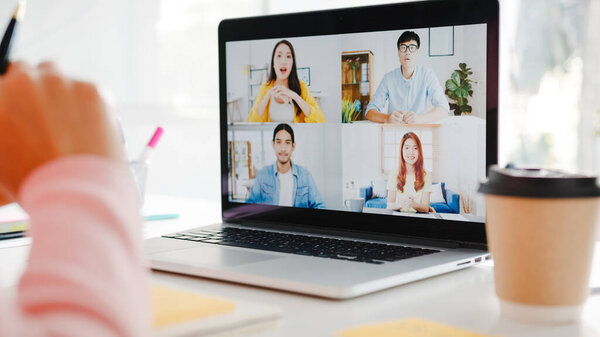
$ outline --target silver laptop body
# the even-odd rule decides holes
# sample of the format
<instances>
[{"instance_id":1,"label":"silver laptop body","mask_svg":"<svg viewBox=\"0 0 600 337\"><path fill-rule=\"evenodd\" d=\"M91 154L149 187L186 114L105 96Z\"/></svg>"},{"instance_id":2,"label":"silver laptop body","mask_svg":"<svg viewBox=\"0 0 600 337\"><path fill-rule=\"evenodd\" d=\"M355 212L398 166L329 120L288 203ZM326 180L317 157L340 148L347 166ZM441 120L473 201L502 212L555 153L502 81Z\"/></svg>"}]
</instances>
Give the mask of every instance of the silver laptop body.
<instances>
[{"instance_id":1,"label":"silver laptop body","mask_svg":"<svg viewBox=\"0 0 600 337\"><path fill-rule=\"evenodd\" d=\"M144 244L145 254L153 269L228 281L336 299L347 299L475 265L489 258L485 238L485 208L475 184L465 187L464 180L475 181L485 177L487 167L497 161L498 3L493 0L449 0L398 4L228 20L223 21L219 28L221 127L221 170L223 223L205 226L146 240ZM482 85L476 88L481 109L470 117L449 117L432 131L426 126L386 126L368 122L343 123L326 105L337 104L352 80L350 68L344 62L350 53L361 49L358 41L392 41L384 63L378 60L382 52L371 52L378 64L396 64L379 72L379 77L399 66L395 40L403 31L414 31L421 37L420 56L436 72L441 86L468 54L482 55L483 59L467 60ZM327 82L317 75L318 61L301 62L310 58L305 46L314 46L317 54L320 38L326 39L321 48L335 48L341 52L335 55L338 66L330 75L343 80L337 89L323 90L319 103L328 122L322 126L288 122L299 135L291 166L308 167L327 209L309 209L310 206L287 207L258 202L247 202L258 189L260 169L279 160L272 131L278 123L250 123L244 115L241 120L235 115L247 113L255 103L257 84L264 84L268 71L253 78L255 67L268 67L272 45L285 38L306 51L296 50L298 71L314 96L319 96L317 84ZM349 186L345 176L360 158L345 158L345 137L361 138L370 132L377 135L382 159L387 152L384 147L389 133L400 134L413 130L425 143L430 139L432 158L424 164L433 177L429 212L416 214L386 209L384 197L376 207L373 193L376 183L363 180L358 187ZM371 244L388 249L407 247L437 252L396 260L356 257L356 253L329 252L328 256L314 255L316 245L308 245L309 251L284 252L289 247L282 245L281 250L260 247L261 239L247 244L232 244L223 234L241 232L257 237L280 234L310 242L367 247ZM325 150L323 162L334 153L341 153L339 160L332 160L333 165L322 168L300 148L313 139L321 139ZM234 146L246 146L245 152L258 162L233 174ZM240 48L251 48L269 45L262 63L251 60L253 53L239 55ZM443 192L442 206L433 202L434 186ZM374 164L373 172L386 170L385 158ZM468 198L472 205L466 210L464 203L455 204L461 198ZM468 171L472 166L474 174L464 177L454 173ZM295 183L297 199L301 183L298 172ZM381 83L376 74L361 78ZM231 97L234 90L242 90L242 99ZM447 145L456 140L468 148ZM246 80L241 85L235 76L245 76ZM447 74L438 70L445 61ZM301 22L321 22L309 27ZM400 23L393 19L399 15L405 19ZM361 199L356 206L349 199ZM358 153L359 157L368 157L369 153ZM372 92L377 89L378 83L373 83Z\"/></svg>"}]
</instances>

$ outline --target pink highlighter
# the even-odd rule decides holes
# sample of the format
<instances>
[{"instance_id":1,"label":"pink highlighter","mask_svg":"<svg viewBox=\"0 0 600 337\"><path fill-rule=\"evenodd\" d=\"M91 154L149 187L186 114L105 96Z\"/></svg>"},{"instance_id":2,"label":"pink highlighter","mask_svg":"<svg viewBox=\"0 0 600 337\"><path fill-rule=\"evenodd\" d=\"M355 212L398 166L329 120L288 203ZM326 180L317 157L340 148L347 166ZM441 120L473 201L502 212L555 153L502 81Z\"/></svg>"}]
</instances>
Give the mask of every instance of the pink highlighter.
<instances>
[{"instance_id":1,"label":"pink highlighter","mask_svg":"<svg viewBox=\"0 0 600 337\"><path fill-rule=\"evenodd\" d=\"M143 204L145 192L145 185L146 181L147 173L150 157L162 135L164 131L162 127L158 126L152 137L138 158L130 163L130 168L132 172L137 186L141 201Z\"/></svg>"},{"instance_id":2,"label":"pink highlighter","mask_svg":"<svg viewBox=\"0 0 600 337\"><path fill-rule=\"evenodd\" d=\"M164 131L162 127L158 126L152 137L138 158L137 161L144 162L148 161L152 152L155 148L162 135Z\"/></svg>"}]
</instances>

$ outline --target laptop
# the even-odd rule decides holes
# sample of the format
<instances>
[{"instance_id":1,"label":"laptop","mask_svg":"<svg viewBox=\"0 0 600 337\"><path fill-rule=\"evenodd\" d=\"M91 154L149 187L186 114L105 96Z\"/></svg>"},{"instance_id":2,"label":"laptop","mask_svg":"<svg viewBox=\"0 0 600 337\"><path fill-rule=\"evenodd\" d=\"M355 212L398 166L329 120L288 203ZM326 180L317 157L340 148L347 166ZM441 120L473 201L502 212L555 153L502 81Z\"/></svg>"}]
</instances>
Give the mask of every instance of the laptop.
<instances>
[{"instance_id":1,"label":"laptop","mask_svg":"<svg viewBox=\"0 0 600 337\"><path fill-rule=\"evenodd\" d=\"M497 162L498 54L498 2L494 0L439 0L223 20L219 25L220 127L222 224L189 224L192 229L146 240L143 247L153 269L222 280L335 299L347 299L475 265L489 258L486 244L484 199L477 191L479 181L486 176L487 167Z\"/></svg>"}]
</instances>

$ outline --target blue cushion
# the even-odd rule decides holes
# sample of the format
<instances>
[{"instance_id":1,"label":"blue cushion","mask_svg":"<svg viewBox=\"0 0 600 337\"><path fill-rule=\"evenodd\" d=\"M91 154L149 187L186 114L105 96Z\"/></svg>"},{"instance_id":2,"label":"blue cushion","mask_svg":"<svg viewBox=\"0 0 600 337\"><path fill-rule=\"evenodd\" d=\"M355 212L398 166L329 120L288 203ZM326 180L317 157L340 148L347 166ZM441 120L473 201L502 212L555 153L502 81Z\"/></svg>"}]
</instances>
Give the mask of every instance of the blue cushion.
<instances>
[{"instance_id":1,"label":"blue cushion","mask_svg":"<svg viewBox=\"0 0 600 337\"><path fill-rule=\"evenodd\" d=\"M366 208L376 208L385 209L387 206L387 199L385 198L374 198L368 200L365 205Z\"/></svg>"},{"instance_id":2,"label":"blue cushion","mask_svg":"<svg viewBox=\"0 0 600 337\"><path fill-rule=\"evenodd\" d=\"M452 209L452 213L456 213L456 214L460 213L460 195L451 191L452 190L447 190L446 199L448 206Z\"/></svg>"},{"instance_id":3,"label":"blue cushion","mask_svg":"<svg viewBox=\"0 0 600 337\"><path fill-rule=\"evenodd\" d=\"M366 202L370 199L372 198L373 187L372 186L369 186L365 187L361 187L360 190L359 194L365 201Z\"/></svg>"},{"instance_id":4,"label":"blue cushion","mask_svg":"<svg viewBox=\"0 0 600 337\"><path fill-rule=\"evenodd\" d=\"M453 209L450 208L447 204L443 203L432 203L430 206L438 213L455 213Z\"/></svg>"},{"instance_id":5,"label":"blue cushion","mask_svg":"<svg viewBox=\"0 0 600 337\"><path fill-rule=\"evenodd\" d=\"M447 196L446 190L445 187L445 182L440 182L442 194L445 200L448 201Z\"/></svg>"},{"instance_id":6,"label":"blue cushion","mask_svg":"<svg viewBox=\"0 0 600 337\"><path fill-rule=\"evenodd\" d=\"M458 214L460 211L460 198L459 194L453 192L453 191L445 189L445 182L440 182L443 195L446 199L446 203L431 203L431 207L438 213L454 213ZM360 196L365 199L364 208L378 208L383 209L387 208L387 198L372 198L373 186L360 187Z\"/></svg>"}]
</instances>

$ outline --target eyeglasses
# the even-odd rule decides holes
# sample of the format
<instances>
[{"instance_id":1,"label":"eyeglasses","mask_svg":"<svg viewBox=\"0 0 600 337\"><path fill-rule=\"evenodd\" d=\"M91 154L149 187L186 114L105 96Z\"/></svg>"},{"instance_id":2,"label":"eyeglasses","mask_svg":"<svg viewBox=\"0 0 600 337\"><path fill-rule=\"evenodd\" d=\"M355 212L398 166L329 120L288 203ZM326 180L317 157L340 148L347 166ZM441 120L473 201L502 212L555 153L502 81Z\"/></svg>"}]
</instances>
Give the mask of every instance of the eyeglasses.
<instances>
[{"instance_id":1,"label":"eyeglasses","mask_svg":"<svg viewBox=\"0 0 600 337\"><path fill-rule=\"evenodd\" d=\"M407 49L412 53L414 53L418 48L418 46L414 44L406 45L407 44L402 44L399 46L399 50L401 53L405 53L407 50Z\"/></svg>"}]
</instances>

